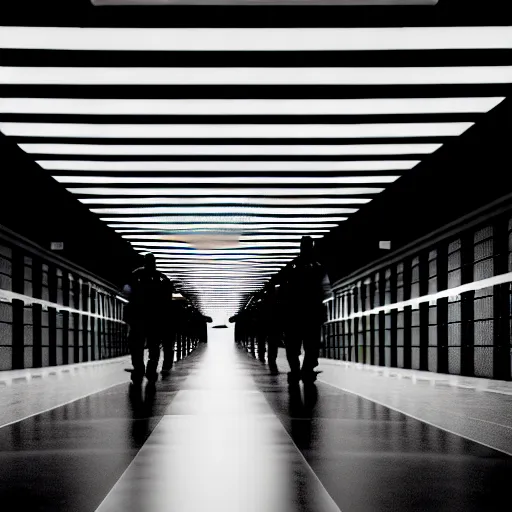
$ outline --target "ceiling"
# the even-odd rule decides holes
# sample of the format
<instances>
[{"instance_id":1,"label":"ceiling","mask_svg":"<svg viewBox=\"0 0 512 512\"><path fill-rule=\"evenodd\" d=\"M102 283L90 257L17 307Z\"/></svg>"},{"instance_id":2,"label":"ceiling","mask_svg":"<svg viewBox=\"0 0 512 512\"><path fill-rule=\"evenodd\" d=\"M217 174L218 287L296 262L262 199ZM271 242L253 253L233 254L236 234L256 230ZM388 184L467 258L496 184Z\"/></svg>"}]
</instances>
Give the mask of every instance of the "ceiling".
<instances>
[{"instance_id":1,"label":"ceiling","mask_svg":"<svg viewBox=\"0 0 512 512\"><path fill-rule=\"evenodd\" d=\"M403 176L411 174L502 102L512 82L512 27L408 27L245 29L60 27L0 26L0 131L27 153L37 164L139 252L151 251L157 256L158 268L178 282L206 315L233 314L254 292L298 254L301 236L307 234L319 239L357 213Z\"/></svg>"}]
</instances>

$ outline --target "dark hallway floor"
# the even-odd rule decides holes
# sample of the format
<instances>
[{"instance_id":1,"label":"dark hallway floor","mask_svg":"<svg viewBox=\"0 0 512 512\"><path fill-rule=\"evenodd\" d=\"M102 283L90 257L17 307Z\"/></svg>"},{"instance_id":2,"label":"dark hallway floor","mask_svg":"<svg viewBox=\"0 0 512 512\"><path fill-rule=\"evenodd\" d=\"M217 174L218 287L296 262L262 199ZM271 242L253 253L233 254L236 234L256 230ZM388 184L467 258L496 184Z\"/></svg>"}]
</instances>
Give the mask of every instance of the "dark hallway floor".
<instances>
[{"instance_id":1,"label":"dark hallway floor","mask_svg":"<svg viewBox=\"0 0 512 512\"><path fill-rule=\"evenodd\" d=\"M126 358L109 364L107 370L93 369L68 377L0 387L7 413L0 420L0 496L2 511L26 509L41 511L230 511L279 512L296 511L492 511L509 510L509 484L512 480L512 457L322 381L314 388L289 392L285 374L270 376L267 368L235 346L227 330L211 330L209 342L176 366L171 378L157 382L155 391L144 384L140 390L129 389ZM23 403L23 394L36 387L46 392L46 412L37 413L37 406ZM56 407L51 404L50 390L61 393L72 388L75 382L75 395L82 385L82 395L59 397L70 402ZM15 386L26 391L12 394ZM351 374L340 366L336 371ZM13 396L21 403L17 410ZM508 404L512 397L503 395Z\"/></svg>"}]
</instances>

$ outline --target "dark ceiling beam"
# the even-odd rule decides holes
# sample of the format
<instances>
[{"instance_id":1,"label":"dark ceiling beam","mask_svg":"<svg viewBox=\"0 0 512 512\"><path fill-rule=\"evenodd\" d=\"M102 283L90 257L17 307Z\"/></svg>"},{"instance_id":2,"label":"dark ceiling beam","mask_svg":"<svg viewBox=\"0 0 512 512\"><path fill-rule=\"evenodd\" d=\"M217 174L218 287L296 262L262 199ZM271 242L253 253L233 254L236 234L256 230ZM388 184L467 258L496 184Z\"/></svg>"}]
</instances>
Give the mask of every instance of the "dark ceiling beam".
<instances>
[{"instance_id":1,"label":"dark ceiling beam","mask_svg":"<svg viewBox=\"0 0 512 512\"><path fill-rule=\"evenodd\" d=\"M181 6L164 6L94 7L89 0L26 0L22 2L12 2L2 14L2 24L7 25L87 26L180 27L304 27L401 26L458 26L507 25L510 21L508 2L501 0L441 0L434 6L375 6L371 7L327 6Z\"/></svg>"}]
</instances>

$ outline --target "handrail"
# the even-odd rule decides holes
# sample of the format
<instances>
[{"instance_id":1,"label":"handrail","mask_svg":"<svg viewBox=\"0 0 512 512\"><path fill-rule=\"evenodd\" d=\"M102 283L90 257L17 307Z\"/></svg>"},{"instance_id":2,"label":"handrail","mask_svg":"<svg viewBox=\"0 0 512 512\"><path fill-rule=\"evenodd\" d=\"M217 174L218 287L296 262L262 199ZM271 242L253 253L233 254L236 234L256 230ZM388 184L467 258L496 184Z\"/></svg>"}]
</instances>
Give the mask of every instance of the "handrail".
<instances>
[{"instance_id":1,"label":"handrail","mask_svg":"<svg viewBox=\"0 0 512 512\"><path fill-rule=\"evenodd\" d=\"M452 222L410 243L375 261L363 267L333 283L332 288L333 291L348 286L370 274L430 247L440 241L460 233L461 229L469 229L482 223L490 216L496 216L512 210L512 192L483 207Z\"/></svg>"},{"instance_id":2,"label":"handrail","mask_svg":"<svg viewBox=\"0 0 512 512\"><path fill-rule=\"evenodd\" d=\"M14 247L20 248L39 257L49 262L59 265L67 270L78 274L82 277L91 282L106 289L114 294L119 294L119 288L115 285L104 279L97 276L80 266L42 247L28 239L16 233L0 224L0 240L4 240L9 243L13 244Z\"/></svg>"}]
</instances>

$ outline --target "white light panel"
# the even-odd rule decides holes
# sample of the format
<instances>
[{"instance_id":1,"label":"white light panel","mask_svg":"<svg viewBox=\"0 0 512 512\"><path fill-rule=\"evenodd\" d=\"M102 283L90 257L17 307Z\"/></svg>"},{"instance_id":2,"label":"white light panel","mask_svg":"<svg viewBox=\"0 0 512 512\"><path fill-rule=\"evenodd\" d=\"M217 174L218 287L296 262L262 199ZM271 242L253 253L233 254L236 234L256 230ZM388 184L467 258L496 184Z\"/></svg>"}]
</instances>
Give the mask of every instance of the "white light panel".
<instances>
[{"instance_id":1,"label":"white light panel","mask_svg":"<svg viewBox=\"0 0 512 512\"><path fill-rule=\"evenodd\" d=\"M341 177L337 176L319 177L242 177L238 176L230 177L170 177L166 176L158 177L128 177L124 176L120 177L98 176L53 176L57 182L65 184L140 184L160 184L191 185L195 184L200 185L226 185L230 184L237 185L241 185L268 184L269 186L276 185L298 185L300 184L309 185L364 184L376 184L391 183L397 180L401 176L389 175L384 176L365 176L349 177L345 176Z\"/></svg>"},{"instance_id":2,"label":"white light panel","mask_svg":"<svg viewBox=\"0 0 512 512\"><path fill-rule=\"evenodd\" d=\"M185 188L177 190L176 188L158 188L158 194L162 196L242 196L262 196L266 197L273 196L326 196L331 195L354 196L370 194L378 194L385 189L381 187L354 187L349 188L343 187L321 188L269 188L209 188L205 189L195 188ZM66 188L69 192L82 195L107 196L117 195L118 196L152 196L156 194L155 189L151 187L141 188L92 187L84 187L82 188Z\"/></svg>"},{"instance_id":3,"label":"white light panel","mask_svg":"<svg viewBox=\"0 0 512 512\"><path fill-rule=\"evenodd\" d=\"M298 254L299 250L298 246L295 248L287 248L271 249L252 247L241 247L230 249L211 249L205 250L199 249L169 248L169 249L158 247L157 251L161 254L183 254L206 255L225 255L237 254L241 256L248 254L274 254L278 253L283 254L289 253ZM140 244L132 246L139 251L144 251L153 250L153 248L148 241L144 246Z\"/></svg>"},{"instance_id":4,"label":"white light panel","mask_svg":"<svg viewBox=\"0 0 512 512\"><path fill-rule=\"evenodd\" d=\"M238 243L235 244L231 247L223 247L222 250L229 251L236 251L244 249L263 247L300 247L300 240L293 242L287 242L275 241L271 242L257 241ZM191 250L196 250L193 244L183 243L168 243L165 241L144 241L134 240L130 242L135 246L147 248L160 247L164 248L169 247L179 248L190 251ZM216 251L222 249L208 249L208 251Z\"/></svg>"},{"instance_id":5,"label":"white light panel","mask_svg":"<svg viewBox=\"0 0 512 512\"><path fill-rule=\"evenodd\" d=\"M151 156L236 156L240 155L255 156L300 156L304 155L321 156L407 155L422 154L431 154L441 148L442 144L372 144L350 145L122 145L100 144L96 145L82 144L57 144L23 143L18 146L26 152L33 154L72 155Z\"/></svg>"},{"instance_id":6,"label":"white light panel","mask_svg":"<svg viewBox=\"0 0 512 512\"><path fill-rule=\"evenodd\" d=\"M92 99L70 98L0 98L0 113L25 114L99 115L373 115L463 113L486 113L503 101L505 97L461 97L459 98L401 98L367 99L302 99L298 100L282 99L181 99L177 100L137 99ZM94 146L95 151L106 151L100 146ZM315 68L315 74L319 71L321 75L325 70L321 68ZM163 146L169 149L173 146Z\"/></svg>"},{"instance_id":7,"label":"white light panel","mask_svg":"<svg viewBox=\"0 0 512 512\"><path fill-rule=\"evenodd\" d=\"M144 28L50 27L0 27L0 47L18 49L105 50L164 51L299 51L422 50L463 49L512 49L512 26L479 26L475 27L395 27L360 28Z\"/></svg>"},{"instance_id":8,"label":"white light panel","mask_svg":"<svg viewBox=\"0 0 512 512\"><path fill-rule=\"evenodd\" d=\"M95 171L116 172L135 171L148 172L155 171L180 172L203 171L226 172L270 172L274 171L291 172L318 171L343 171L350 172L400 170L410 170L421 162L417 160L411 161L406 160L398 161L315 161L274 161L156 161L102 161L90 160L82 161L52 160L42 160L37 162L43 169L50 170L83 171Z\"/></svg>"},{"instance_id":9,"label":"white light panel","mask_svg":"<svg viewBox=\"0 0 512 512\"><path fill-rule=\"evenodd\" d=\"M217 207L213 206L201 207L149 207L137 207L133 208L129 207L119 208L106 207L102 208L91 208L90 211L100 215L157 215L161 214L172 215L213 215L217 214L246 216L247 215L305 215L330 215L349 214L357 212L357 208L336 207L332 208L312 207L262 207L234 206Z\"/></svg>"},{"instance_id":10,"label":"white light panel","mask_svg":"<svg viewBox=\"0 0 512 512\"><path fill-rule=\"evenodd\" d=\"M210 138L214 139L233 138L257 138L268 139L291 138L345 138L349 139L370 138L437 137L459 136L471 127L475 123L467 122L412 123L327 124L188 124L111 124L31 123L1 122L0 131L9 136L28 137L96 138Z\"/></svg>"},{"instance_id":11,"label":"white light panel","mask_svg":"<svg viewBox=\"0 0 512 512\"><path fill-rule=\"evenodd\" d=\"M61 85L411 85L512 83L512 66L499 66L398 67L346 67L342 68L326 67L275 68L211 67L198 68L186 67L153 68L147 67L54 67L4 66L0 67L0 83L8 84Z\"/></svg>"},{"instance_id":12,"label":"white light panel","mask_svg":"<svg viewBox=\"0 0 512 512\"><path fill-rule=\"evenodd\" d=\"M77 200L84 204L101 205L160 205L173 206L177 205L190 206L218 205L233 204L252 207L263 206L312 206L365 204L369 203L372 200L368 198L281 198L275 197L265 198L235 197L231 198L221 197L213 198L209 197L199 198L167 198L163 197L159 198L153 197L146 198L142 197L134 197L128 198L124 197L122 198L77 198Z\"/></svg>"},{"instance_id":13,"label":"white light panel","mask_svg":"<svg viewBox=\"0 0 512 512\"><path fill-rule=\"evenodd\" d=\"M191 217L177 216L147 217L142 216L138 217L111 217L101 218L102 221L108 222L131 223L140 222L155 223L157 220L163 223L184 222L195 225L197 228L203 222L211 222L213 216L207 217ZM274 223L286 223L311 224L317 222L341 222L347 220L347 217L343 217L321 216L320 218L306 217L285 217L266 217L251 215L250 217L240 216L240 223L245 222L248 226L251 223L259 223L263 222ZM231 217L225 217L227 221L232 220Z\"/></svg>"},{"instance_id":14,"label":"white light panel","mask_svg":"<svg viewBox=\"0 0 512 512\"><path fill-rule=\"evenodd\" d=\"M240 243L256 241L259 242L265 240L300 240L303 235L299 234L291 235L287 235L278 234L274 235L243 235L240 239ZM128 240L155 240L166 241L168 235L151 235L123 234L122 237ZM321 238L323 235L311 235L312 238Z\"/></svg>"}]
</instances>

